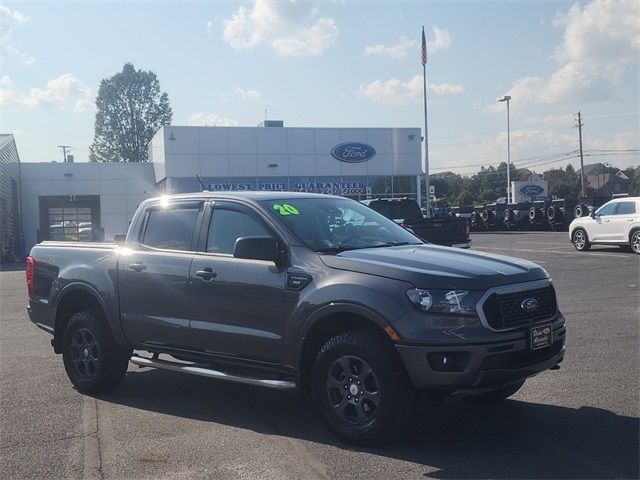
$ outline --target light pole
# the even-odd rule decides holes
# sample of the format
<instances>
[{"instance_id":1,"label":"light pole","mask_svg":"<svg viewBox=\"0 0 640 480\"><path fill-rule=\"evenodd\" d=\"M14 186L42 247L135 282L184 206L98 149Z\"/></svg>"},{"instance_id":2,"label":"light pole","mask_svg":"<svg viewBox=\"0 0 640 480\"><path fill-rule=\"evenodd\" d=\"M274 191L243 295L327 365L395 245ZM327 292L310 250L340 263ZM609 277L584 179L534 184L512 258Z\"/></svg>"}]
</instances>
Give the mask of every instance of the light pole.
<instances>
[{"instance_id":1,"label":"light pole","mask_svg":"<svg viewBox=\"0 0 640 480\"><path fill-rule=\"evenodd\" d=\"M507 204L511 203L510 186L510 108L509 103L511 99L511 96L506 95L498 99L499 102L506 102L507 108L507 151L508 155L507 168Z\"/></svg>"}]
</instances>

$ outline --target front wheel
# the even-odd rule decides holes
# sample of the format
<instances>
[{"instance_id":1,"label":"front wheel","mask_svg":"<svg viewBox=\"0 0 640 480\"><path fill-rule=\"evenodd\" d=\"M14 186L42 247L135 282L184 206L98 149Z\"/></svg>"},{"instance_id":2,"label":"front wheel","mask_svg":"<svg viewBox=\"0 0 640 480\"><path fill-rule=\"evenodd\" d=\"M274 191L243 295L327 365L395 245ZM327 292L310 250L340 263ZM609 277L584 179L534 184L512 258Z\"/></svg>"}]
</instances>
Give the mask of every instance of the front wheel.
<instances>
[{"instance_id":1,"label":"front wheel","mask_svg":"<svg viewBox=\"0 0 640 480\"><path fill-rule=\"evenodd\" d=\"M586 232L582 229L576 229L572 235L572 242L577 251L585 251L589 250L591 245L588 239Z\"/></svg>"},{"instance_id":2,"label":"front wheel","mask_svg":"<svg viewBox=\"0 0 640 480\"><path fill-rule=\"evenodd\" d=\"M63 345L63 360L68 377L76 388L82 393L102 393L110 391L122 382L126 373L132 350L124 349L117 345L106 325L94 311L82 311L72 316L65 330Z\"/></svg>"},{"instance_id":3,"label":"front wheel","mask_svg":"<svg viewBox=\"0 0 640 480\"><path fill-rule=\"evenodd\" d=\"M638 231L633 232L630 237L630 242L629 244L634 253L639 254L640 256L640 230L636 230Z\"/></svg>"},{"instance_id":4,"label":"front wheel","mask_svg":"<svg viewBox=\"0 0 640 480\"><path fill-rule=\"evenodd\" d=\"M407 374L394 348L385 338L365 330L356 330L339 334L327 341L320 350L313 366L311 382L312 392L315 401L322 413L325 421L330 430L347 442L371 444L399 436L410 427L417 407L417 394L413 389Z\"/></svg>"}]
</instances>

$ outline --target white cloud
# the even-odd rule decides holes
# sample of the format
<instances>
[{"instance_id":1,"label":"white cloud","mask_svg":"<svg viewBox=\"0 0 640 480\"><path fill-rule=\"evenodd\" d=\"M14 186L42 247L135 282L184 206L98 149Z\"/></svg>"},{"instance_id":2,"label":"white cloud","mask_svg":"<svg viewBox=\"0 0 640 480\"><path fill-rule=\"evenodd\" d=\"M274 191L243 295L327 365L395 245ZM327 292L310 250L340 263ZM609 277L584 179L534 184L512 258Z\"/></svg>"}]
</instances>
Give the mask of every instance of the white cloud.
<instances>
[{"instance_id":1,"label":"white cloud","mask_svg":"<svg viewBox=\"0 0 640 480\"><path fill-rule=\"evenodd\" d=\"M418 98L422 95L423 89L423 81L421 75L417 75L405 82L392 78L386 81L376 80L368 84L360 85L357 94L359 98L385 104L401 104ZM428 84L428 91L438 96L446 96L461 93L465 90L461 85L443 84Z\"/></svg>"},{"instance_id":2,"label":"white cloud","mask_svg":"<svg viewBox=\"0 0 640 480\"><path fill-rule=\"evenodd\" d=\"M573 127L576 123L575 119L573 114L564 114L560 115L531 116L524 119L523 124L530 126L539 126L567 128L567 129Z\"/></svg>"},{"instance_id":3,"label":"white cloud","mask_svg":"<svg viewBox=\"0 0 640 480\"><path fill-rule=\"evenodd\" d=\"M401 37L399 43L387 46L381 44L369 46L366 46L363 53L368 56L371 55L378 55L396 59L403 58L406 56L408 50L418 48L419 44L418 40L410 40L405 37Z\"/></svg>"},{"instance_id":4,"label":"white cloud","mask_svg":"<svg viewBox=\"0 0 640 480\"><path fill-rule=\"evenodd\" d=\"M34 64L35 58L19 50L13 43L13 36L16 28L28 21L28 17L16 10L13 10L3 5L0 5L0 23L2 26L2 32L0 35L0 58L5 59L16 59L26 65Z\"/></svg>"},{"instance_id":5,"label":"white cloud","mask_svg":"<svg viewBox=\"0 0 640 480\"><path fill-rule=\"evenodd\" d=\"M213 23L212 21L208 21L206 25L206 31L207 35L211 35L213 27Z\"/></svg>"},{"instance_id":6,"label":"white cloud","mask_svg":"<svg viewBox=\"0 0 640 480\"><path fill-rule=\"evenodd\" d=\"M638 60L640 53L640 10L634 1L595 0L586 5L574 4L567 13L557 15L554 21L554 26L564 28L563 42L555 49L554 57L558 62L558 69L547 77L531 76L521 78L515 82L509 93L515 101L551 104L585 101L607 100L612 96L624 76L631 75L637 80Z\"/></svg>"},{"instance_id":7,"label":"white cloud","mask_svg":"<svg viewBox=\"0 0 640 480\"><path fill-rule=\"evenodd\" d=\"M187 124L193 126L234 126L238 125L238 122L234 120L226 118L223 118L214 113L197 112L193 114L187 118Z\"/></svg>"},{"instance_id":8,"label":"white cloud","mask_svg":"<svg viewBox=\"0 0 640 480\"><path fill-rule=\"evenodd\" d=\"M378 55L396 59L404 58L410 50L415 49L416 58L419 58L420 39L409 39L403 36L398 43L391 45L384 45L380 44L365 47L364 54L368 56L373 55ZM428 55L432 54L440 50L451 46L451 35L447 30L434 26L432 28L432 35L428 35L427 42Z\"/></svg>"},{"instance_id":9,"label":"white cloud","mask_svg":"<svg viewBox=\"0 0 640 480\"><path fill-rule=\"evenodd\" d=\"M279 2L275 0L256 0L253 7L240 6L236 13L224 22L223 39L234 49L250 49L257 46L266 45L270 47L280 56L314 56L319 55L336 41L339 33L335 20L331 18L316 18L318 10L314 4L305 2L296 2L292 0L285 2Z\"/></svg>"},{"instance_id":10,"label":"white cloud","mask_svg":"<svg viewBox=\"0 0 640 480\"><path fill-rule=\"evenodd\" d=\"M66 73L48 81L45 88L30 88L28 92L20 91L10 77L6 75L0 79L0 105L17 108L26 108L30 109L48 106L52 106L64 108L72 107L76 111L85 111L93 108L95 104L91 88L88 87L70 73Z\"/></svg>"},{"instance_id":11,"label":"white cloud","mask_svg":"<svg viewBox=\"0 0 640 480\"><path fill-rule=\"evenodd\" d=\"M431 40L427 39L427 45L428 53L434 53L442 49L447 48L451 46L451 34L447 30L432 26L433 34L433 39Z\"/></svg>"},{"instance_id":12,"label":"white cloud","mask_svg":"<svg viewBox=\"0 0 640 480\"><path fill-rule=\"evenodd\" d=\"M233 92L234 95L244 101L261 101L263 98L262 94L258 91L249 89L245 90L240 88L236 88Z\"/></svg>"}]
</instances>

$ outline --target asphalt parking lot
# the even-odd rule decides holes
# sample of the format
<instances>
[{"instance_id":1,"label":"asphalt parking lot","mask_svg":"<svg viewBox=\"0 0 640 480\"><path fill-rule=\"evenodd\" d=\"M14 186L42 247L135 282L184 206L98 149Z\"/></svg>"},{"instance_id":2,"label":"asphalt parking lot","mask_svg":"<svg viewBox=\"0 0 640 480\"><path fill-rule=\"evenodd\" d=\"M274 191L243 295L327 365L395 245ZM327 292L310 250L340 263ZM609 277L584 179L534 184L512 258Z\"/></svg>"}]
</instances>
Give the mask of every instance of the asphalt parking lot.
<instances>
[{"instance_id":1,"label":"asphalt parking lot","mask_svg":"<svg viewBox=\"0 0 640 480\"><path fill-rule=\"evenodd\" d=\"M339 442L327 432L309 401L300 395L214 381L181 374L130 367L126 380L114 393L104 397L81 396L66 378L61 358L53 354L48 336L30 323L25 312L26 290L23 271L16 269L0 272L0 475L4 478L136 478L308 479L323 478L361 479L448 478L639 478L639 353L640 257L616 248L594 247L591 252L577 253L567 241L567 233L473 233L473 249L530 259L541 264L554 278L561 308L567 319L567 353L561 369L530 379L512 399L492 408L458 400L429 411L418 432L401 442L377 448L352 447Z\"/></svg>"}]
</instances>

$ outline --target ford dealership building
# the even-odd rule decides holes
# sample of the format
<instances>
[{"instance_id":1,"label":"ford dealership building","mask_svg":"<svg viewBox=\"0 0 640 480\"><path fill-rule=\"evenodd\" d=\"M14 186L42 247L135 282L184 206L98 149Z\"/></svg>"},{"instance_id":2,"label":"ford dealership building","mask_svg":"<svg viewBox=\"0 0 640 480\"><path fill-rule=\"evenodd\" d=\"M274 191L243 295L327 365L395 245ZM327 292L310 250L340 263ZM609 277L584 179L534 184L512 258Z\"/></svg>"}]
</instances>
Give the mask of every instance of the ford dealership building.
<instances>
[{"instance_id":1,"label":"ford dealership building","mask_svg":"<svg viewBox=\"0 0 640 480\"><path fill-rule=\"evenodd\" d=\"M282 121L266 121L257 127L213 127L167 126L158 131L149 145L150 163L20 163L17 178L21 188L22 235L14 256L20 258L38 241L51 240L111 241L114 235L126 232L130 220L139 203L146 198L162 194L181 193L202 190L198 177L208 190L217 191L261 190L315 192L340 195L361 199L382 196L408 196L420 200L418 184L421 170L421 130L417 128L296 128L284 127Z\"/></svg>"}]
</instances>

